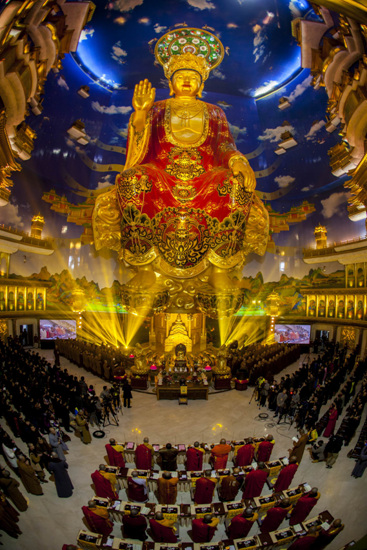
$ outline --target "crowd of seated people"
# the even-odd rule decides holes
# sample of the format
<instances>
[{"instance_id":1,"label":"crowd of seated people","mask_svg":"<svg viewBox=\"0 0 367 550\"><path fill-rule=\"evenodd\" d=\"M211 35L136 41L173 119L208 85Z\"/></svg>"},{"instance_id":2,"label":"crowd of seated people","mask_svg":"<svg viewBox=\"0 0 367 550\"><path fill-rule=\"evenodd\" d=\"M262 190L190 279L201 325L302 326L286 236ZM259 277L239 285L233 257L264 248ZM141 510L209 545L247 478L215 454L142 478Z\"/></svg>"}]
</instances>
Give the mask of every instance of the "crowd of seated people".
<instances>
[{"instance_id":1,"label":"crowd of seated people","mask_svg":"<svg viewBox=\"0 0 367 550\"><path fill-rule=\"evenodd\" d=\"M148 438L144 438L143 442L135 447L135 455L126 456L127 445L117 444L113 438L106 447L110 465L100 464L98 469L92 475L96 495L82 508L86 524L91 532L110 536L114 528L113 521L121 523L122 538L145 541L150 537L156 543L178 543L178 527L189 527L188 534L194 543L209 543L218 538L218 525L222 519L225 523L225 537L233 540L258 534L261 548L262 534L264 544L268 544L266 537L281 526L290 538L295 550L297 541L302 539L302 549L324 549L344 527L341 520L334 520L328 512L322 512L314 525L304 525L297 535L291 528L306 521L320 498L319 489L303 484L288 491L298 465L295 456L284 462L274 486L269 479L274 478L271 461L266 465L258 459L266 456L269 460L274 442L268 438L254 442L252 438L230 443L224 440L215 445L195 443L185 447L185 458L181 471L177 462L180 446L168 444L157 449L150 444ZM186 506L186 512L177 508L178 494L182 490L189 490L195 510ZM238 466L241 450L249 445L254 451L248 455L252 465L244 469ZM260 499L264 488L267 494L272 487L272 493L263 496L264 502ZM203 471L203 463L208 461L211 468ZM216 494L222 504L213 502ZM131 468L125 467L125 460L129 461ZM236 513L228 513L233 505ZM328 528L322 523L326 520L330 523ZM160 467L161 473L157 473L157 463ZM287 468L293 468L292 473L288 473ZM228 465L233 457L233 466ZM258 467L253 468L255 459ZM154 496L159 504L153 503Z\"/></svg>"}]
</instances>

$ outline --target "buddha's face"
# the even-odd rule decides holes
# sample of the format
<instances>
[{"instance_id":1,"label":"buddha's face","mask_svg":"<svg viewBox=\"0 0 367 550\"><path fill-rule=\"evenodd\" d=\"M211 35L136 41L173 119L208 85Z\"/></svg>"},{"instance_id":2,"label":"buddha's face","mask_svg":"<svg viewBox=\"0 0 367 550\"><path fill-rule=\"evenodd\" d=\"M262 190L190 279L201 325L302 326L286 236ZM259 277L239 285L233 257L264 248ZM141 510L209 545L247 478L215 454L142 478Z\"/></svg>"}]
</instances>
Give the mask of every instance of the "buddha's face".
<instances>
[{"instance_id":1,"label":"buddha's face","mask_svg":"<svg viewBox=\"0 0 367 550\"><path fill-rule=\"evenodd\" d=\"M201 92L203 87L200 75L196 71L188 69L183 69L175 72L170 82L171 93L172 93L177 97L196 97L197 95L201 96Z\"/></svg>"}]
</instances>

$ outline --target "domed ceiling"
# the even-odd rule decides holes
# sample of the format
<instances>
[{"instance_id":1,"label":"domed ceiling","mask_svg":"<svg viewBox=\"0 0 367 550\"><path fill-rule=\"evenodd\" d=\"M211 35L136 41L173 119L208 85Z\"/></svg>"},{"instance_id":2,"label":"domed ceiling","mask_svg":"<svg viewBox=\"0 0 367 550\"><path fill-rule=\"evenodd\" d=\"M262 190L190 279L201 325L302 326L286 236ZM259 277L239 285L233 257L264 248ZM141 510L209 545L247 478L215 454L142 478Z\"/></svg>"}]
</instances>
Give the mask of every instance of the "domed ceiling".
<instances>
[{"instance_id":1,"label":"domed ceiling","mask_svg":"<svg viewBox=\"0 0 367 550\"><path fill-rule=\"evenodd\" d=\"M117 173L123 169L128 123L134 86L140 79L148 78L157 89L156 100L168 98L168 87L161 67L155 63L154 46L157 39L169 30L187 25L206 29L220 37L226 52L222 64L212 72L205 86L204 101L219 105L224 109L239 150L247 156L257 176L257 188L262 198L275 212L284 213L306 201L311 204L306 221L289 226L291 230L274 235L276 245L293 247L308 246L313 242L313 228L320 222L327 226L330 240L338 240L355 237L364 231L364 222L352 223L347 216L346 203L348 195L343 185L346 177L337 179L331 174L327 151L340 140L336 132L330 134L325 130L327 97L324 90L313 90L310 72L301 68L301 51L292 34L292 19L299 17L318 19L306 0L118 0L107 2L97 0L94 16L82 33L77 52L66 56L59 72L50 74L46 84L42 115L27 117L27 123L38 133L31 159L22 163L22 172L14 174L11 204L1 209L3 221L29 231L31 216L40 211L46 218L45 235L65 238L78 237L83 229L69 222L41 198L52 190L75 205L86 201L92 192L113 184ZM85 144L78 143L68 132L76 120L81 120L85 127ZM287 131L294 137L294 146L277 155L283 134ZM286 96L288 108L279 109L279 100ZM82 86L89 86L89 92L83 96L79 93Z\"/></svg>"}]
</instances>

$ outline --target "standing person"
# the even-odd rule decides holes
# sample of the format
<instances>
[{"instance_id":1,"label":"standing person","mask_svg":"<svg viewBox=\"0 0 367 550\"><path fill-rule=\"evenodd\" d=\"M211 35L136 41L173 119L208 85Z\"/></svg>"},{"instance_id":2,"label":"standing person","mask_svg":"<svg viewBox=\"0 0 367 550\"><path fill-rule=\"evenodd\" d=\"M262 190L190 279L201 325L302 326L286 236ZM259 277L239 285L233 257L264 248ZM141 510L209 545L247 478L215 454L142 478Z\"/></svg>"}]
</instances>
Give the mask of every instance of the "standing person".
<instances>
[{"instance_id":1,"label":"standing person","mask_svg":"<svg viewBox=\"0 0 367 550\"><path fill-rule=\"evenodd\" d=\"M317 503L320 497L317 487L313 487L308 493L303 494L297 502L292 512L290 519L289 525L292 526L304 522L308 516L312 509Z\"/></svg>"},{"instance_id":2,"label":"standing person","mask_svg":"<svg viewBox=\"0 0 367 550\"><path fill-rule=\"evenodd\" d=\"M289 449L289 458L293 457L292 456L296 457L298 464L301 462L307 442L308 442L308 434L303 431L305 430L300 429L299 432L300 436L298 440L294 443L293 449Z\"/></svg>"},{"instance_id":3,"label":"standing person","mask_svg":"<svg viewBox=\"0 0 367 550\"><path fill-rule=\"evenodd\" d=\"M132 388L128 378L124 381L123 388L123 395L124 407L131 408L131 400L133 396L132 395Z\"/></svg>"},{"instance_id":4,"label":"standing person","mask_svg":"<svg viewBox=\"0 0 367 550\"><path fill-rule=\"evenodd\" d=\"M247 443L239 448L236 455L235 454L234 462L237 467L241 467L250 465L254 458L255 445L253 442L252 438L247 439Z\"/></svg>"},{"instance_id":5,"label":"standing person","mask_svg":"<svg viewBox=\"0 0 367 550\"><path fill-rule=\"evenodd\" d=\"M131 476L127 478L127 494L129 501L144 502L148 501L148 494L147 481L143 478L139 478L138 472L134 470L131 472Z\"/></svg>"},{"instance_id":6,"label":"standing person","mask_svg":"<svg viewBox=\"0 0 367 550\"><path fill-rule=\"evenodd\" d=\"M266 405L266 400L269 394L270 386L270 385L267 380L265 380L262 385L260 389L260 400L259 407L265 407Z\"/></svg>"},{"instance_id":7,"label":"standing person","mask_svg":"<svg viewBox=\"0 0 367 550\"><path fill-rule=\"evenodd\" d=\"M325 448L326 464L326 468L331 469L333 465L336 461L339 453L343 445L343 439L340 435L336 434L331 436Z\"/></svg>"},{"instance_id":8,"label":"standing person","mask_svg":"<svg viewBox=\"0 0 367 550\"><path fill-rule=\"evenodd\" d=\"M54 474L56 488L58 497L61 498L67 498L71 496L74 488L67 471L68 465L66 461L59 458L56 452L52 452L51 459L48 465L49 471Z\"/></svg>"},{"instance_id":9,"label":"standing person","mask_svg":"<svg viewBox=\"0 0 367 550\"><path fill-rule=\"evenodd\" d=\"M123 538L135 539L145 541L147 538L146 530L147 526L147 521L145 517L139 513L138 509L131 509L130 514L126 514L122 517L123 531Z\"/></svg>"},{"instance_id":10,"label":"standing person","mask_svg":"<svg viewBox=\"0 0 367 550\"><path fill-rule=\"evenodd\" d=\"M270 460L270 458L274 445L275 442L272 435L269 434L264 441L260 442L260 443L255 454L255 455L257 462L266 462Z\"/></svg>"},{"instance_id":11,"label":"standing person","mask_svg":"<svg viewBox=\"0 0 367 550\"><path fill-rule=\"evenodd\" d=\"M17 524L19 520L19 514L11 505L7 500L4 495L0 495L0 529L6 532L10 537L17 538L22 533L20 529Z\"/></svg>"},{"instance_id":12,"label":"standing person","mask_svg":"<svg viewBox=\"0 0 367 550\"><path fill-rule=\"evenodd\" d=\"M114 525L112 521L109 520L109 516L108 512L106 508L98 507L95 501L90 500L87 507L83 505L82 510L90 530L95 533L99 533L108 537L111 533Z\"/></svg>"},{"instance_id":13,"label":"standing person","mask_svg":"<svg viewBox=\"0 0 367 550\"><path fill-rule=\"evenodd\" d=\"M161 512L156 512L155 517L149 520L150 526L152 533L152 537L155 542L172 543L177 543L177 537L175 533L174 520L165 519Z\"/></svg>"},{"instance_id":14,"label":"standing person","mask_svg":"<svg viewBox=\"0 0 367 550\"><path fill-rule=\"evenodd\" d=\"M211 541L216 531L219 520L218 518L214 518L212 514L205 514L203 518L195 519L192 520L192 539L194 543L206 543Z\"/></svg>"},{"instance_id":15,"label":"standing person","mask_svg":"<svg viewBox=\"0 0 367 550\"><path fill-rule=\"evenodd\" d=\"M239 489L241 485L242 480L239 476L240 472L240 468L234 468L233 473L227 476L222 477L218 491L220 500L223 501L230 501L235 500Z\"/></svg>"},{"instance_id":16,"label":"standing person","mask_svg":"<svg viewBox=\"0 0 367 550\"><path fill-rule=\"evenodd\" d=\"M204 475L198 479L197 478L195 489L193 500L194 500L195 504L210 504L212 501L216 484L218 479L211 477L211 470L205 470Z\"/></svg>"},{"instance_id":17,"label":"standing person","mask_svg":"<svg viewBox=\"0 0 367 550\"><path fill-rule=\"evenodd\" d=\"M261 528L261 532L262 534L277 530L292 508L292 505L289 498L285 498L285 499L278 501L275 506L269 509L264 520L262 521Z\"/></svg>"},{"instance_id":18,"label":"standing person","mask_svg":"<svg viewBox=\"0 0 367 550\"><path fill-rule=\"evenodd\" d=\"M260 496L264 485L268 476L268 471L265 466L264 462L258 462L258 470L252 470L246 475L243 493L243 499L249 499Z\"/></svg>"},{"instance_id":19,"label":"standing person","mask_svg":"<svg viewBox=\"0 0 367 550\"><path fill-rule=\"evenodd\" d=\"M17 461L18 466L19 470L19 474L22 482L27 492L36 495L43 495L43 493L40 482L36 476L35 472L30 464L30 461L24 455L20 454Z\"/></svg>"},{"instance_id":20,"label":"standing person","mask_svg":"<svg viewBox=\"0 0 367 550\"><path fill-rule=\"evenodd\" d=\"M176 504L178 478L176 477L172 478L171 473L169 472L163 472L162 477L158 478L157 482L158 486L158 502L161 504Z\"/></svg>"},{"instance_id":21,"label":"standing person","mask_svg":"<svg viewBox=\"0 0 367 550\"><path fill-rule=\"evenodd\" d=\"M0 488L5 494L11 500L18 510L22 512L27 510L28 506L27 501L19 489L18 489L20 485L18 481L11 477L9 471L5 469L1 469L0 476Z\"/></svg>"},{"instance_id":22,"label":"standing person","mask_svg":"<svg viewBox=\"0 0 367 550\"><path fill-rule=\"evenodd\" d=\"M283 414L283 409L285 408L287 399L288 398L286 389L283 389L283 390L279 392L277 396L276 403L277 404L275 412L274 417L277 417L279 413L281 417Z\"/></svg>"},{"instance_id":23,"label":"standing person","mask_svg":"<svg viewBox=\"0 0 367 550\"><path fill-rule=\"evenodd\" d=\"M336 406L334 402L329 410L329 418L328 423L325 429L323 436L328 438L329 437L334 434L335 426L337 421L338 415L337 407Z\"/></svg>"},{"instance_id":24,"label":"standing person","mask_svg":"<svg viewBox=\"0 0 367 550\"><path fill-rule=\"evenodd\" d=\"M42 453L37 452L37 451L34 444L29 442L28 446L29 450L29 455L31 463L31 465L36 473L37 476L41 483L48 483L48 482L45 478L45 473L42 467L41 461L42 457Z\"/></svg>"},{"instance_id":25,"label":"standing person","mask_svg":"<svg viewBox=\"0 0 367 550\"><path fill-rule=\"evenodd\" d=\"M177 471L177 460L178 450L172 447L171 443L167 443L165 447L159 450L159 456L157 461L160 465L162 469L168 471Z\"/></svg>"},{"instance_id":26,"label":"standing person","mask_svg":"<svg viewBox=\"0 0 367 550\"><path fill-rule=\"evenodd\" d=\"M363 448L364 449L362 449L358 459L357 458L356 464L352 472L352 477L357 478L362 477L362 476L364 472L367 467L367 439Z\"/></svg>"},{"instance_id":27,"label":"standing person","mask_svg":"<svg viewBox=\"0 0 367 550\"><path fill-rule=\"evenodd\" d=\"M49 428L49 442L52 448L53 452L56 452L58 457L62 460L66 460L63 450L64 445L66 447L62 442L60 436L59 438L54 427Z\"/></svg>"},{"instance_id":28,"label":"standing person","mask_svg":"<svg viewBox=\"0 0 367 550\"><path fill-rule=\"evenodd\" d=\"M211 451L210 463L211 463L214 469L225 469L227 464L228 456L232 449L231 445L227 444L225 439L221 439L219 444L214 446Z\"/></svg>"},{"instance_id":29,"label":"standing person","mask_svg":"<svg viewBox=\"0 0 367 550\"><path fill-rule=\"evenodd\" d=\"M193 446L189 447L186 452L186 471L198 471L202 470L204 453L205 453L204 449L200 446L200 442L196 441Z\"/></svg>"},{"instance_id":30,"label":"standing person","mask_svg":"<svg viewBox=\"0 0 367 550\"><path fill-rule=\"evenodd\" d=\"M124 446L116 443L115 439L111 438L108 445L107 443L105 446L109 461L110 465L115 466L122 468L125 468L125 462L123 454L124 452Z\"/></svg>"},{"instance_id":31,"label":"standing person","mask_svg":"<svg viewBox=\"0 0 367 550\"><path fill-rule=\"evenodd\" d=\"M280 472L277 479L275 484L273 490L276 493L283 491L289 488L289 487L298 468L297 459L295 456L291 456L289 460L289 464L283 467Z\"/></svg>"},{"instance_id":32,"label":"standing person","mask_svg":"<svg viewBox=\"0 0 367 550\"><path fill-rule=\"evenodd\" d=\"M252 508L250 506L244 510L244 513L234 516L227 528L227 534L230 539L245 538L258 518L258 513L254 512Z\"/></svg>"},{"instance_id":33,"label":"standing person","mask_svg":"<svg viewBox=\"0 0 367 550\"><path fill-rule=\"evenodd\" d=\"M138 469L147 470L151 469L153 465L153 455L154 449L149 443L149 439L150 438L146 437L143 439L143 443L137 446L135 452L135 464Z\"/></svg>"}]
</instances>

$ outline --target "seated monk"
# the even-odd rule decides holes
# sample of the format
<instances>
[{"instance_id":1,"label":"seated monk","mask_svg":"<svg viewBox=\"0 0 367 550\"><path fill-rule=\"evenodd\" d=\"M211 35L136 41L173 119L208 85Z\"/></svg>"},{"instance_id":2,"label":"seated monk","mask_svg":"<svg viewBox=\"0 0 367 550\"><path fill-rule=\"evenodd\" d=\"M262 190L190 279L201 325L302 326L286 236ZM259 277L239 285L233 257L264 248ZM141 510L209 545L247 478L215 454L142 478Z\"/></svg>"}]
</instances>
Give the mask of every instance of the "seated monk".
<instances>
[{"instance_id":1,"label":"seated monk","mask_svg":"<svg viewBox=\"0 0 367 550\"><path fill-rule=\"evenodd\" d=\"M148 499L148 494L147 481L143 478L139 478L137 471L133 471L130 478L128 476L127 485L128 483L127 491L127 495L129 500L139 502L146 502Z\"/></svg>"},{"instance_id":2,"label":"seated monk","mask_svg":"<svg viewBox=\"0 0 367 550\"><path fill-rule=\"evenodd\" d=\"M131 509L130 514L126 514L122 517L123 531L123 538L136 539L141 541L145 541L147 537L146 531L147 525L147 521L145 517L139 513L139 511L135 509Z\"/></svg>"},{"instance_id":3,"label":"seated monk","mask_svg":"<svg viewBox=\"0 0 367 550\"><path fill-rule=\"evenodd\" d=\"M191 446L187 449L186 454L186 471L198 471L202 470L204 453L205 453L204 449L200 446L200 442L196 441L193 447Z\"/></svg>"},{"instance_id":4,"label":"seated monk","mask_svg":"<svg viewBox=\"0 0 367 550\"><path fill-rule=\"evenodd\" d=\"M270 458L272 451L275 442L272 435L269 434L266 438L264 442L263 440L259 445L256 452L256 460L259 462L266 462L270 460Z\"/></svg>"},{"instance_id":5,"label":"seated monk","mask_svg":"<svg viewBox=\"0 0 367 550\"><path fill-rule=\"evenodd\" d=\"M273 489L274 492L279 492L288 489L298 468L297 459L294 455L289 460L289 464L283 467L280 471L277 479Z\"/></svg>"},{"instance_id":6,"label":"seated monk","mask_svg":"<svg viewBox=\"0 0 367 550\"><path fill-rule=\"evenodd\" d=\"M299 524L305 520L311 511L313 507L317 504L317 502L320 497L317 487L313 487L308 493L303 494L297 502L292 512L290 519L289 525L293 526L294 525Z\"/></svg>"},{"instance_id":7,"label":"seated monk","mask_svg":"<svg viewBox=\"0 0 367 550\"><path fill-rule=\"evenodd\" d=\"M205 470L204 475L198 479L197 479L195 488L194 497L193 497L195 504L210 504L212 501L215 488L216 484L218 480L211 477L211 470Z\"/></svg>"},{"instance_id":8,"label":"seated monk","mask_svg":"<svg viewBox=\"0 0 367 550\"><path fill-rule=\"evenodd\" d=\"M91 532L99 533L106 536L110 535L113 529L113 522L109 520L108 510L102 507L98 507L95 501L91 500L88 503L88 507L84 506L82 508L85 518L89 528Z\"/></svg>"},{"instance_id":9,"label":"seated monk","mask_svg":"<svg viewBox=\"0 0 367 550\"><path fill-rule=\"evenodd\" d=\"M317 529L314 525L308 530L306 535L298 538L288 547L288 550L313 550L316 548L318 533Z\"/></svg>"},{"instance_id":10,"label":"seated monk","mask_svg":"<svg viewBox=\"0 0 367 550\"><path fill-rule=\"evenodd\" d=\"M247 466L251 464L254 458L255 445L253 442L252 438L249 438L246 444L240 447L237 452L235 456L234 463L239 467Z\"/></svg>"},{"instance_id":11,"label":"seated monk","mask_svg":"<svg viewBox=\"0 0 367 550\"><path fill-rule=\"evenodd\" d=\"M249 499L260 496L264 485L268 476L268 472L264 463L259 461L257 470L253 470L248 473L245 478L243 493L243 499Z\"/></svg>"},{"instance_id":12,"label":"seated monk","mask_svg":"<svg viewBox=\"0 0 367 550\"><path fill-rule=\"evenodd\" d=\"M227 444L225 439L221 439L219 444L216 445L212 448L211 453L210 462L214 469L225 469L226 467L229 453L232 449L231 445Z\"/></svg>"},{"instance_id":13,"label":"seated monk","mask_svg":"<svg viewBox=\"0 0 367 550\"><path fill-rule=\"evenodd\" d=\"M112 486L110 479L107 478L108 473L105 470L105 465L100 465L99 470L97 470L91 474L92 480L95 487L96 495L103 498L109 498L113 500L118 500L118 494L115 489L116 485L116 475L115 478L115 482ZM110 474L111 476L114 474Z\"/></svg>"},{"instance_id":14,"label":"seated monk","mask_svg":"<svg viewBox=\"0 0 367 550\"><path fill-rule=\"evenodd\" d=\"M148 470L152 468L153 464L153 453L154 451L152 445L149 444L149 438L145 437L142 444L138 445L135 451L135 463L137 468L143 470Z\"/></svg>"},{"instance_id":15,"label":"seated monk","mask_svg":"<svg viewBox=\"0 0 367 550\"><path fill-rule=\"evenodd\" d=\"M247 507L242 514L237 515L233 517L227 529L228 538L232 539L245 538L250 531L254 523L258 518L258 514L251 507Z\"/></svg>"},{"instance_id":16,"label":"seated monk","mask_svg":"<svg viewBox=\"0 0 367 550\"><path fill-rule=\"evenodd\" d=\"M175 533L174 522L173 520L165 519L161 512L157 512L154 519L150 519L149 521L153 540L156 542L171 543L177 543L177 537Z\"/></svg>"},{"instance_id":17,"label":"seated monk","mask_svg":"<svg viewBox=\"0 0 367 550\"><path fill-rule=\"evenodd\" d=\"M269 509L264 520L262 521L261 528L261 532L262 534L277 530L292 508L292 505L289 498L285 498L285 499L278 501L275 506Z\"/></svg>"},{"instance_id":18,"label":"seated monk","mask_svg":"<svg viewBox=\"0 0 367 550\"><path fill-rule=\"evenodd\" d=\"M110 439L108 444L105 445L106 450L108 457L110 465L125 468L125 463L123 455L124 451L124 446L116 443L115 439Z\"/></svg>"},{"instance_id":19,"label":"seated monk","mask_svg":"<svg viewBox=\"0 0 367 550\"><path fill-rule=\"evenodd\" d=\"M321 528L320 532L315 545L315 550L324 550L334 539L344 528L344 524L342 524L341 519L335 519L327 530Z\"/></svg>"},{"instance_id":20,"label":"seated monk","mask_svg":"<svg viewBox=\"0 0 367 550\"><path fill-rule=\"evenodd\" d=\"M207 514L202 518L192 519L192 539L194 543L206 543L212 540L216 530L219 522L219 518L214 518L212 514Z\"/></svg>"},{"instance_id":21,"label":"seated monk","mask_svg":"<svg viewBox=\"0 0 367 550\"><path fill-rule=\"evenodd\" d=\"M221 479L220 485L218 490L220 501L230 501L235 500L236 497L242 482L242 478L239 477L240 472L240 468L234 468L232 474L225 476Z\"/></svg>"},{"instance_id":22,"label":"seated monk","mask_svg":"<svg viewBox=\"0 0 367 550\"><path fill-rule=\"evenodd\" d=\"M177 496L177 490L178 478L172 478L171 473L169 472L163 472L162 477L157 479L158 491L158 502L161 504L175 504Z\"/></svg>"}]
</instances>

